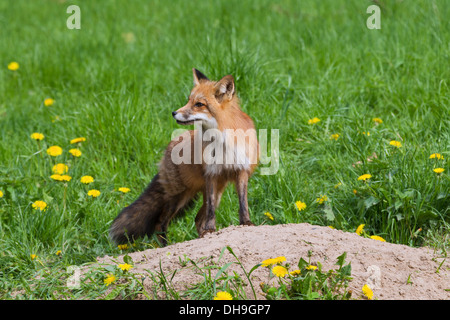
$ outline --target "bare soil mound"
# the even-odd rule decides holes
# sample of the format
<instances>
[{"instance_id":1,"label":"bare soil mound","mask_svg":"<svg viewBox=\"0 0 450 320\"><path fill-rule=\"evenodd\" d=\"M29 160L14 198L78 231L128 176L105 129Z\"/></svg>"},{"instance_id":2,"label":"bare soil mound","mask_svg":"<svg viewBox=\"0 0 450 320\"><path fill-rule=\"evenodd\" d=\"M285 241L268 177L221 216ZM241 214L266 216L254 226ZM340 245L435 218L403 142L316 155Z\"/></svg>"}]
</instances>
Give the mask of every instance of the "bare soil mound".
<instances>
[{"instance_id":1,"label":"bare soil mound","mask_svg":"<svg viewBox=\"0 0 450 320\"><path fill-rule=\"evenodd\" d=\"M361 289L367 283L373 290L375 299L385 300L390 299L430 299L434 300L450 298L450 261L444 259L441 254L428 247L414 248L361 237L356 234L303 223L269 226L230 226L202 238L175 244L162 248L153 249L129 254L135 264L133 272L145 274L147 270L159 272L160 264L165 274L178 270L172 280L175 287L181 290L203 279L180 261L186 261L186 256L194 261L206 258L217 263L224 247L229 246L241 262L247 272L256 265L266 259L285 256L289 264L296 265L301 257L308 261L308 251L312 252L311 263L320 262L323 266L323 270L336 269L336 258L346 251L347 255L346 261L351 263L353 280L349 283L353 298L364 298ZM264 268L259 268L250 276L257 293L257 299L264 299L263 293L259 287L260 282L268 282L268 271ZM217 264L221 265L237 260L226 250ZM97 260L101 265L121 261L121 257L104 257ZM242 269L236 265L233 270L241 274L242 278L246 279ZM254 298L249 287L248 298ZM143 285L152 285L147 278Z\"/></svg>"}]
</instances>

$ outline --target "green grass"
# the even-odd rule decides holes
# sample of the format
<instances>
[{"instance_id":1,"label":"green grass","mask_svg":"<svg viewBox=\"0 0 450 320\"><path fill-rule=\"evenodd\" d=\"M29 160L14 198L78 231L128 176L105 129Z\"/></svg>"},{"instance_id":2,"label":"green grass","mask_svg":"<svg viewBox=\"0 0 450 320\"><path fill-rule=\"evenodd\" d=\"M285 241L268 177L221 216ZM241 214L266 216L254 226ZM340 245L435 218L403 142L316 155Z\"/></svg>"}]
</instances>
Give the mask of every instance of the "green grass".
<instances>
[{"instance_id":1,"label":"green grass","mask_svg":"<svg viewBox=\"0 0 450 320\"><path fill-rule=\"evenodd\" d=\"M157 165L174 129L178 128L170 112L184 105L192 85L191 68L196 67L213 80L232 73L245 112L251 115L259 129L280 129L280 169L276 175L264 176L257 171L251 180L248 194L251 217L256 224L309 222L353 232L362 223L367 234L381 236L389 242L418 246L425 244L447 247L450 221L450 189L448 160L450 156L450 70L448 66L450 51L450 4L445 0L381 1L381 30L366 29L367 9L371 1L162 1L10 1L0 2L0 192L0 298L8 298L12 290L25 290L27 298L52 298L52 281L45 282L41 291L35 274L51 274L68 266L92 262L98 256L119 254L120 250L108 240L108 228L120 209L138 196L157 171ZM194 219L198 204L193 210L172 223L168 235L170 244L197 237ZM238 222L238 203L233 188L228 187L216 216L218 229ZM75 3L81 7L81 30L66 29L66 7ZM72 180L66 184L49 179L54 163L67 163ZM86 136L87 141L80 144L81 158L74 158L68 153L70 139ZM51 145L60 145L65 152L56 158L49 157L45 151ZM44 200L49 208L44 212L33 210L32 202ZM32 132L42 132L46 137L40 144L29 138ZM82 175L92 175L96 181L87 186L79 182ZM93 187L102 194L94 200L85 194ZM294 206L299 199L308 205L301 213ZM12 60L21 64L16 72L6 68ZM48 108L42 103L47 96L56 100ZM429 159L431 153L441 153L445 160ZM388 145L391 140L402 141L401 149ZM373 177L365 182L356 179L367 172ZM315 202L323 194L329 199L323 205ZM125 195L115 190L127 186L132 190ZM136 249L151 248L151 242L142 242ZM437 166L446 169L440 176L432 171ZM322 120L310 126L308 120L315 116ZM263 212L271 212L275 221L268 220ZM375 125L373 117L380 117L384 123ZM335 132L340 135L336 141L329 138ZM29 257L37 253L40 262Z\"/></svg>"}]
</instances>

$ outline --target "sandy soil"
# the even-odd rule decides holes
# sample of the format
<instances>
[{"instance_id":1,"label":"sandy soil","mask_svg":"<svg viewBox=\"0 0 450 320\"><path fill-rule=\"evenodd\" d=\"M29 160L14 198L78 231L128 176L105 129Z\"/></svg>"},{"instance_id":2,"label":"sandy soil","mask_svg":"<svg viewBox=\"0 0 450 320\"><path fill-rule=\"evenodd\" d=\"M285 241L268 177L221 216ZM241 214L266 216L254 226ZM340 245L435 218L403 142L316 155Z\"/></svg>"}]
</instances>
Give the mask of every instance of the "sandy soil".
<instances>
[{"instance_id":1,"label":"sandy soil","mask_svg":"<svg viewBox=\"0 0 450 320\"><path fill-rule=\"evenodd\" d=\"M220 266L237 260L226 250L218 264L219 257L224 247L230 246L247 271L265 259L283 256L295 267L301 257L308 261L308 251L312 250L311 263L320 262L323 266L323 270L336 269L335 261L342 253L347 252L346 262L351 262L353 279L350 283L352 298L363 299L362 286L367 283L373 290L375 299L385 300L396 299L450 299L450 258L439 267L444 258L439 253L430 248L415 248L364 238L356 234L308 224L288 224L284 225L247 227L241 226L232 226L222 229L203 238L175 244L166 247L131 253L135 265L132 271L137 273L148 274L146 270L159 271L160 260L165 274L170 275L172 271L178 270L173 279L174 288L183 289L188 285L201 281L201 277L193 272L192 266L182 266L180 259L184 261L186 257L199 262L211 261ZM252 282L257 292L257 299L265 299L258 284L268 281L268 273L266 268L258 268L252 275ZM98 257L99 264L105 264L122 262L122 257ZM240 267L234 264L228 271L233 270L241 274L242 278L246 279ZM153 283L147 278L143 284L150 287ZM248 285L248 298L254 298Z\"/></svg>"}]
</instances>

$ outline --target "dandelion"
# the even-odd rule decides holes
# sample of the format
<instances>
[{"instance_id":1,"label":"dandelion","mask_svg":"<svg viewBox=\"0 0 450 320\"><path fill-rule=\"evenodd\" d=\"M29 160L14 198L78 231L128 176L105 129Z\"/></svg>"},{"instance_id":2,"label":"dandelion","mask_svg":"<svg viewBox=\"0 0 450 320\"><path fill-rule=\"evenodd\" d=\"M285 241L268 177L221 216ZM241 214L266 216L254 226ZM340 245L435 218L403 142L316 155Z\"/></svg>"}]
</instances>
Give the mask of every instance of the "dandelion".
<instances>
[{"instance_id":1,"label":"dandelion","mask_svg":"<svg viewBox=\"0 0 450 320\"><path fill-rule=\"evenodd\" d=\"M434 153L430 155L429 159L433 159L435 158L441 160L445 159L444 158L441 154L437 153Z\"/></svg>"},{"instance_id":2,"label":"dandelion","mask_svg":"<svg viewBox=\"0 0 450 320\"><path fill-rule=\"evenodd\" d=\"M334 230L335 228L335 227L330 225L329 227L328 225L329 228Z\"/></svg>"},{"instance_id":3,"label":"dandelion","mask_svg":"<svg viewBox=\"0 0 450 320\"><path fill-rule=\"evenodd\" d=\"M443 168L437 168L433 169L434 172L438 174L440 174L444 172L446 170Z\"/></svg>"},{"instance_id":4,"label":"dandelion","mask_svg":"<svg viewBox=\"0 0 450 320\"><path fill-rule=\"evenodd\" d=\"M365 224L360 224L357 228L355 232L357 233L355 234L361 235L363 231L363 227L364 229Z\"/></svg>"},{"instance_id":5,"label":"dandelion","mask_svg":"<svg viewBox=\"0 0 450 320\"><path fill-rule=\"evenodd\" d=\"M288 273L292 276L296 276L301 274L301 270L297 270L299 269L295 270Z\"/></svg>"},{"instance_id":6,"label":"dandelion","mask_svg":"<svg viewBox=\"0 0 450 320\"><path fill-rule=\"evenodd\" d=\"M307 206L306 203L299 201L298 200L295 204L298 210L301 211L305 209L306 209Z\"/></svg>"},{"instance_id":7,"label":"dandelion","mask_svg":"<svg viewBox=\"0 0 450 320\"><path fill-rule=\"evenodd\" d=\"M68 166L62 163L58 163L52 167L52 172L56 173L57 174L61 175L67 172L68 170Z\"/></svg>"},{"instance_id":8,"label":"dandelion","mask_svg":"<svg viewBox=\"0 0 450 320\"><path fill-rule=\"evenodd\" d=\"M62 154L63 151L61 147L57 146L52 146L47 149L47 154L51 155L49 156L54 156L54 157Z\"/></svg>"},{"instance_id":9,"label":"dandelion","mask_svg":"<svg viewBox=\"0 0 450 320\"><path fill-rule=\"evenodd\" d=\"M372 120L377 124L382 124L383 122L381 118L373 118Z\"/></svg>"},{"instance_id":10,"label":"dandelion","mask_svg":"<svg viewBox=\"0 0 450 320\"><path fill-rule=\"evenodd\" d=\"M55 254L58 256L60 256L62 253L61 249L60 251L59 249Z\"/></svg>"},{"instance_id":11,"label":"dandelion","mask_svg":"<svg viewBox=\"0 0 450 320\"><path fill-rule=\"evenodd\" d=\"M61 181L65 181L69 182L72 178L71 176L67 175L61 175Z\"/></svg>"},{"instance_id":12,"label":"dandelion","mask_svg":"<svg viewBox=\"0 0 450 320\"><path fill-rule=\"evenodd\" d=\"M127 193L130 192L130 189L125 187L122 187L118 189L119 191L123 193Z\"/></svg>"},{"instance_id":13,"label":"dandelion","mask_svg":"<svg viewBox=\"0 0 450 320\"><path fill-rule=\"evenodd\" d=\"M81 176L80 182L84 184L89 184L93 182L94 180L95 179L91 176L83 176L82 178Z\"/></svg>"},{"instance_id":14,"label":"dandelion","mask_svg":"<svg viewBox=\"0 0 450 320\"><path fill-rule=\"evenodd\" d=\"M264 215L269 219L273 221L274 219L271 213L269 212L265 212Z\"/></svg>"},{"instance_id":15,"label":"dandelion","mask_svg":"<svg viewBox=\"0 0 450 320\"><path fill-rule=\"evenodd\" d=\"M272 268L272 272L275 276L279 277L283 277L287 275L288 273L288 271L285 267L281 266L274 266L276 267Z\"/></svg>"},{"instance_id":16,"label":"dandelion","mask_svg":"<svg viewBox=\"0 0 450 320\"><path fill-rule=\"evenodd\" d=\"M364 174L358 177L358 179L360 182L361 180L364 181L371 178L373 176L370 174Z\"/></svg>"},{"instance_id":17,"label":"dandelion","mask_svg":"<svg viewBox=\"0 0 450 320\"><path fill-rule=\"evenodd\" d=\"M35 201L32 205L32 207L36 210L45 211L47 207L47 205L44 201L38 200L39 201Z\"/></svg>"},{"instance_id":18,"label":"dandelion","mask_svg":"<svg viewBox=\"0 0 450 320\"><path fill-rule=\"evenodd\" d=\"M72 144L73 144L86 141L86 138L82 137L77 138L73 139L69 142Z\"/></svg>"},{"instance_id":19,"label":"dandelion","mask_svg":"<svg viewBox=\"0 0 450 320\"><path fill-rule=\"evenodd\" d=\"M40 141L44 139L44 135L41 133L32 133L30 137L35 140L39 140Z\"/></svg>"},{"instance_id":20,"label":"dandelion","mask_svg":"<svg viewBox=\"0 0 450 320\"><path fill-rule=\"evenodd\" d=\"M321 121L319 118L315 117L313 119L309 119L308 122L308 124L313 125L311 124L315 124Z\"/></svg>"},{"instance_id":21,"label":"dandelion","mask_svg":"<svg viewBox=\"0 0 450 320\"><path fill-rule=\"evenodd\" d=\"M0 198L2 198L4 194L0 189Z\"/></svg>"},{"instance_id":22,"label":"dandelion","mask_svg":"<svg viewBox=\"0 0 450 320\"><path fill-rule=\"evenodd\" d=\"M340 135L338 134L332 134L330 137L330 139L338 140L338 139Z\"/></svg>"},{"instance_id":23,"label":"dandelion","mask_svg":"<svg viewBox=\"0 0 450 320\"><path fill-rule=\"evenodd\" d=\"M88 191L88 196L91 196L95 198L99 196L102 193L98 190L94 189Z\"/></svg>"},{"instance_id":24,"label":"dandelion","mask_svg":"<svg viewBox=\"0 0 450 320\"><path fill-rule=\"evenodd\" d=\"M128 271L133 268L133 266L127 263L123 263L125 264L119 264L118 267L123 271Z\"/></svg>"},{"instance_id":25,"label":"dandelion","mask_svg":"<svg viewBox=\"0 0 450 320\"><path fill-rule=\"evenodd\" d=\"M118 244L118 248L121 250L125 250L128 249L128 244L121 244L119 246Z\"/></svg>"},{"instance_id":26,"label":"dandelion","mask_svg":"<svg viewBox=\"0 0 450 320\"><path fill-rule=\"evenodd\" d=\"M69 153L73 155L72 156L76 157L80 157L82 153L81 152L79 149L71 149L70 148Z\"/></svg>"},{"instance_id":27,"label":"dandelion","mask_svg":"<svg viewBox=\"0 0 450 320\"><path fill-rule=\"evenodd\" d=\"M63 175L57 174L53 174L55 175L51 175L50 178L57 181L63 181L62 176Z\"/></svg>"},{"instance_id":28,"label":"dandelion","mask_svg":"<svg viewBox=\"0 0 450 320\"><path fill-rule=\"evenodd\" d=\"M44 105L48 107L49 106L53 105L55 101L54 99L50 98L46 98L44 101Z\"/></svg>"},{"instance_id":29,"label":"dandelion","mask_svg":"<svg viewBox=\"0 0 450 320\"><path fill-rule=\"evenodd\" d=\"M13 61L14 62L10 62L7 67L9 70L14 71L18 70L19 68L19 64L17 62Z\"/></svg>"},{"instance_id":30,"label":"dandelion","mask_svg":"<svg viewBox=\"0 0 450 320\"><path fill-rule=\"evenodd\" d=\"M379 236L373 235L374 236L370 236L370 238L376 240L384 242L386 242L386 240Z\"/></svg>"},{"instance_id":31,"label":"dandelion","mask_svg":"<svg viewBox=\"0 0 450 320\"><path fill-rule=\"evenodd\" d=\"M35 254L30 254L30 256L31 260L35 260L38 256Z\"/></svg>"},{"instance_id":32,"label":"dandelion","mask_svg":"<svg viewBox=\"0 0 450 320\"><path fill-rule=\"evenodd\" d=\"M390 145L394 146L398 148L400 148L402 146L401 142L393 140L391 142L390 140Z\"/></svg>"},{"instance_id":33,"label":"dandelion","mask_svg":"<svg viewBox=\"0 0 450 320\"><path fill-rule=\"evenodd\" d=\"M219 291L221 292L217 292L216 297L215 295L214 300L231 300L233 299L231 294L227 292L223 291Z\"/></svg>"},{"instance_id":34,"label":"dandelion","mask_svg":"<svg viewBox=\"0 0 450 320\"><path fill-rule=\"evenodd\" d=\"M107 276L104 280L104 284L107 286L108 286L113 283L116 279L114 275L112 274L107 274Z\"/></svg>"},{"instance_id":35,"label":"dandelion","mask_svg":"<svg viewBox=\"0 0 450 320\"><path fill-rule=\"evenodd\" d=\"M374 299L373 298L373 292L370 287L366 284L362 287L362 291L365 296L370 300Z\"/></svg>"},{"instance_id":36,"label":"dandelion","mask_svg":"<svg viewBox=\"0 0 450 320\"><path fill-rule=\"evenodd\" d=\"M321 197L316 199L316 202L320 203L318 204L322 204L329 199L327 197L326 195L322 195Z\"/></svg>"},{"instance_id":37,"label":"dandelion","mask_svg":"<svg viewBox=\"0 0 450 320\"><path fill-rule=\"evenodd\" d=\"M280 256L280 257L268 259L265 260L261 263L263 267L268 267L268 266L284 262L287 259L283 256Z\"/></svg>"},{"instance_id":38,"label":"dandelion","mask_svg":"<svg viewBox=\"0 0 450 320\"><path fill-rule=\"evenodd\" d=\"M317 269L317 266L311 265L307 265L309 266L305 267L307 270L314 271Z\"/></svg>"}]
</instances>

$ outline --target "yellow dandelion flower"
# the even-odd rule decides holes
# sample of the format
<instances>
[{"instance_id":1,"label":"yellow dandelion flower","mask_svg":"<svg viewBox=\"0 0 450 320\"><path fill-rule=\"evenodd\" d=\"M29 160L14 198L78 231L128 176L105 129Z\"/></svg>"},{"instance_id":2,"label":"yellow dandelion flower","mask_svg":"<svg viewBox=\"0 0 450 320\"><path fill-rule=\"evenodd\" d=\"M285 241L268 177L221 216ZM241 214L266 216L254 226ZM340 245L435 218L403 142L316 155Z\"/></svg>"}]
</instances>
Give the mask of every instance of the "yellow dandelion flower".
<instances>
[{"instance_id":1,"label":"yellow dandelion flower","mask_svg":"<svg viewBox=\"0 0 450 320\"><path fill-rule=\"evenodd\" d=\"M278 256L280 257L274 258L275 263L280 263L286 261L286 258L283 256Z\"/></svg>"},{"instance_id":2,"label":"yellow dandelion flower","mask_svg":"<svg viewBox=\"0 0 450 320\"><path fill-rule=\"evenodd\" d=\"M335 229L335 227L330 225L331 226L327 226L331 229Z\"/></svg>"},{"instance_id":3,"label":"yellow dandelion flower","mask_svg":"<svg viewBox=\"0 0 450 320\"><path fill-rule=\"evenodd\" d=\"M81 176L80 182L85 184L89 184L93 182L94 180L95 179L91 176L83 176L82 178Z\"/></svg>"},{"instance_id":4,"label":"yellow dandelion flower","mask_svg":"<svg viewBox=\"0 0 450 320\"><path fill-rule=\"evenodd\" d=\"M121 250L125 250L128 249L128 244L121 244L119 246L118 244L118 248Z\"/></svg>"},{"instance_id":5,"label":"yellow dandelion flower","mask_svg":"<svg viewBox=\"0 0 450 320\"><path fill-rule=\"evenodd\" d=\"M67 181L67 182L71 180L72 178L71 176L67 175L62 175L61 177L61 181Z\"/></svg>"},{"instance_id":6,"label":"yellow dandelion flower","mask_svg":"<svg viewBox=\"0 0 450 320\"><path fill-rule=\"evenodd\" d=\"M301 270L297 270L299 269L295 270L288 273L292 276L296 276L301 274Z\"/></svg>"},{"instance_id":7,"label":"yellow dandelion flower","mask_svg":"<svg viewBox=\"0 0 450 320\"><path fill-rule=\"evenodd\" d=\"M262 262L262 267L267 267L271 265L276 264L275 259L267 259L263 261Z\"/></svg>"},{"instance_id":8,"label":"yellow dandelion flower","mask_svg":"<svg viewBox=\"0 0 450 320\"><path fill-rule=\"evenodd\" d=\"M401 142L393 140L391 142L390 140L390 145L394 146L398 148L402 147L402 146Z\"/></svg>"},{"instance_id":9,"label":"yellow dandelion flower","mask_svg":"<svg viewBox=\"0 0 450 320\"><path fill-rule=\"evenodd\" d=\"M69 153L73 155L71 156L80 157L82 153L79 149L78 149L71 149L70 148Z\"/></svg>"},{"instance_id":10,"label":"yellow dandelion flower","mask_svg":"<svg viewBox=\"0 0 450 320\"><path fill-rule=\"evenodd\" d=\"M66 173L68 171L68 167L67 165L62 163L58 163L52 167L52 172L56 173L57 174L61 174L59 175Z\"/></svg>"},{"instance_id":11,"label":"yellow dandelion flower","mask_svg":"<svg viewBox=\"0 0 450 320\"><path fill-rule=\"evenodd\" d=\"M307 206L306 203L300 201L296 201L295 206L296 204L297 209L300 211L305 210Z\"/></svg>"},{"instance_id":12,"label":"yellow dandelion flower","mask_svg":"<svg viewBox=\"0 0 450 320\"><path fill-rule=\"evenodd\" d=\"M113 283L116 279L114 275L112 274L108 274L106 278L104 279L104 283L107 287L108 286Z\"/></svg>"},{"instance_id":13,"label":"yellow dandelion flower","mask_svg":"<svg viewBox=\"0 0 450 320\"><path fill-rule=\"evenodd\" d=\"M57 146L52 146L47 149L47 154L49 154L51 156L57 156L61 155L63 151L61 147Z\"/></svg>"},{"instance_id":14,"label":"yellow dandelion flower","mask_svg":"<svg viewBox=\"0 0 450 320\"><path fill-rule=\"evenodd\" d=\"M62 253L61 249L60 251L59 249L55 254L58 256L60 256Z\"/></svg>"},{"instance_id":15,"label":"yellow dandelion flower","mask_svg":"<svg viewBox=\"0 0 450 320\"><path fill-rule=\"evenodd\" d=\"M321 121L319 118L315 117L312 119L310 119L308 120L308 124L315 124Z\"/></svg>"},{"instance_id":16,"label":"yellow dandelion flower","mask_svg":"<svg viewBox=\"0 0 450 320\"><path fill-rule=\"evenodd\" d=\"M94 198L99 196L102 193L98 190L94 189L88 191L88 196L90 196L94 197Z\"/></svg>"},{"instance_id":17,"label":"yellow dandelion flower","mask_svg":"<svg viewBox=\"0 0 450 320\"><path fill-rule=\"evenodd\" d=\"M384 242L386 242L386 240L379 236L373 235L374 236L370 236L370 238L376 240Z\"/></svg>"},{"instance_id":18,"label":"yellow dandelion flower","mask_svg":"<svg viewBox=\"0 0 450 320\"><path fill-rule=\"evenodd\" d=\"M77 138L73 139L69 142L72 144L73 144L86 141L86 138L82 137Z\"/></svg>"},{"instance_id":19,"label":"yellow dandelion flower","mask_svg":"<svg viewBox=\"0 0 450 320\"><path fill-rule=\"evenodd\" d=\"M321 197L316 199L316 202L320 203L318 204L322 204L329 199L327 197L326 195L322 195Z\"/></svg>"},{"instance_id":20,"label":"yellow dandelion flower","mask_svg":"<svg viewBox=\"0 0 450 320\"><path fill-rule=\"evenodd\" d=\"M371 119L376 123L379 124L383 123L383 122L381 118L375 118Z\"/></svg>"},{"instance_id":21,"label":"yellow dandelion flower","mask_svg":"<svg viewBox=\"0 0 450 320\"><path fill-rule=\"evenodd\" d=\"M35 140L39 140L39 141L44 139L44 135L41 133L32 133L30 137Z\"/></svg>"},{"instance_id":22,"label":"yellow dandelion flower","mask_svg":"<svg viewBox=\"0 0 450 320\"><path fill-rule=\"evenodd\" d=\"M4 194L0 189L0 198L2 198Z\"/></svg>"},{"instance_id":23,"label":"yellow dandelion flower","mask_svg":"<svg viewBox=\"0 0 450 320\"><path fill-rule=\"evenodd\" d=\"M371 178L373 176L370 174L364 174L358 177L358 179L360 182L361 180L364 181Z\"/></svg>"},{"instance_id":24,"label":"yellow dandelion flower","mask_svg":"<svg viewBox=\"0 0 450 320\"><path fill-rule=\"evenodd\" d=\"M9 70L14 71L18 70L19 68L19 64L17 62L13 61L14 62L10 62L7 67Z\"/></svg>"},{"instance_id":25,"label":"yellow dandelion flower","mask_svg":"<svg viewBox=\"0 0 450 320\"><path fill-rule=\"evenodd\" d=\"M330 139L339 140L337 139L341 136L338 134L332 134L330 137Z\"/></svg>"},{"instance_id":26,"label":"yellow dandelion flower","mask_svg":"<svg viewBox=\"0 0 450 320\"><path fill-rule=\"evenodd\" d=\"M357 233L355 234L361 235L363 231L363 227L364 229L365 224L360 224L357 228L355 232Z\"/></svg>"},{"instance_id":27,"label":"yellow dandelion flower","mask_svg":"<svg viewBox=\"0 0 450 320\"><path fill-rule=\"evenodd\" d=\"M373 294L374 296L373 292L370 287L366 284L362 287L362 291L365 296L370 300L374 299L373 298Z\"/></svg>"},{"instance_id":28,"label":"yellow dandelion flower","mask_svg":"<svg viewBox=\"0 0 450 320\"><path fill-rule=\"evenodd\" d=\"M39 201L35 201L32 205L32 207L36 210L45 211L47 209L47 205L44 201L38 200Z\"/></svg>"},{"instance_id":29,"label":"yellow dandelion flower","mask_svg":"<svg viewBox=\"0 0 450 320\"><path fill-rule=\"evenodd\" d=\"M221 292L217 292L216 297L215 295L214 300L231 300L233 299L231 294L227 292L223 291L219 291Z\"/></svg>"},{"instance_id":30,"label":"yellow dandelion flower","mask_svg":"<svg viewBox=\"0 0 450 320\"><path fill-rule=\"evenodd\" d=\"M44 101L44 105L46 106L50 106L54 104L55 100L51 98L46 98Z\"/></svg>"},{"instance_id":31,"label":"yellow dandelion flower","mask_svg":"<svg viewBox=\"0 0 450 320\"><path fill-rule=\"evenodd\" d=\"M274 266L276 267L272 268L272 272L275 276L279 277L283 277L287 275L288 273L288 271L285 267L281 266Z\"/></svg>"},{"instance_id":32,"label":"yellow dandelion flower","mask_svg":"<svg viewBox=\"0 0 450 320\"><path fill-rule=\"evenodd\" d=\"M126 271L128 271L133 268L133 266L127 263L123 263L125 264L119 264L118 266L121 270Z\"/></svg>"},{"instance_id":33,"label":"yellow dandelion flower","mask_svg":"<svg viewBox=\"0 0 450 320\"><path fill-rule=\"evenodd\" d=\"M444 158L441 154L437 153L434 153L430 155L429 159L433 159L435 158L441 160L445 159Z\"/></svg>"},{"instance_id":34,"label":"yellow dandelion flower","mask_svg":"<svg viewBox=\"0 0 450 320\"><path fill-rule=\"evenodd\" d=\"M307 270L314 271L317 269L317 266L312 265L308 265L306 268Z\"/></svg>"},{"instance_id":35,"label":"yellow dandelion flower","mask_svg":"<svg viewBox=\"0 0 450 320\"><path fill-rule=\"evenodd\" d=\"M269 218L269 219L273 221L274 219L271 213L269 212L265 212L264 215Z\"/></svg>"},{"instance_id":36,"label":"yellow dandelion flower","mask_svg":"<svg viewBox=\"0 0 450 320\"><path fill-rule=\"evenodd\" d=\"M30 258L33 260L35 260L38 256L35 254L30 254Z\"/></svg>"},{"instance_id":37,"label":"yellow dandelion flower","mask_svg":"<svg viewBox=\"0 0 450 320\"><path fill-rule=\"evenodd\" d=\"M130 189L125 187L122 187L118 189L119 191L123 193L127 193L130 192Z\"/></svg>"},{"instance_id":38,"label":"yellow dandelion flower","mask_svg":"<svg viewBox=\"0 0 450 320\"><path fill-rule=\"evenodd\" d=\"M433 169L434 172L438 174L440 174L444 172L446 170L443 168L437 168Z\"/></svg>"},{"instance_id":39,"label":"yellow dandelion flower","mask_svg":"<svg viewBox=\"0 0 450 320\"><path fill-rule=\"evenodd\" d=\"M357 190L355 189L353 189L353 193L356 195L357 194Z\"/></svg>"},{"instance_id":40,"label":"yellow dandelion flower","mask_svg":"<svg viewBox=\"0 0 450 320\"><path fill-rule=\"evenodd\" d=\"M49 177L52 179L58 181L63 181L62 175L58 174L54 174Z\"/></svg>"}]
</instances>

